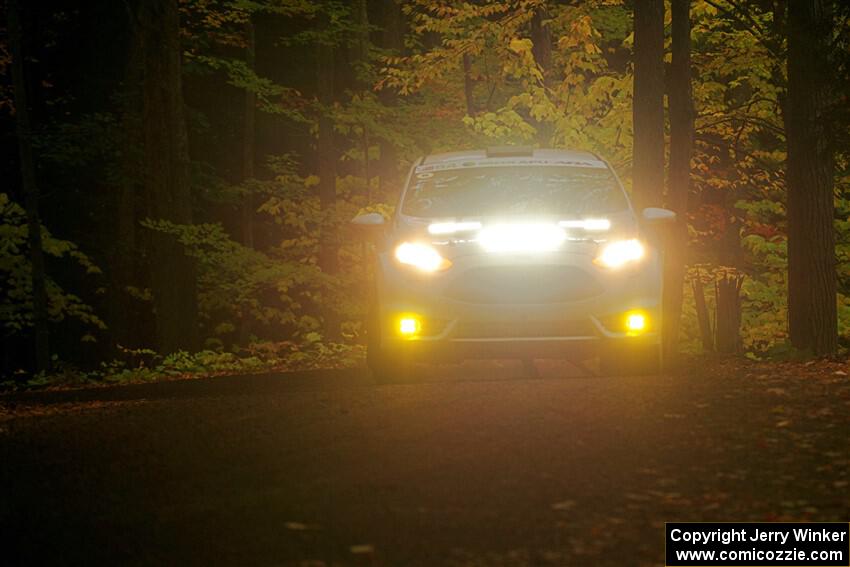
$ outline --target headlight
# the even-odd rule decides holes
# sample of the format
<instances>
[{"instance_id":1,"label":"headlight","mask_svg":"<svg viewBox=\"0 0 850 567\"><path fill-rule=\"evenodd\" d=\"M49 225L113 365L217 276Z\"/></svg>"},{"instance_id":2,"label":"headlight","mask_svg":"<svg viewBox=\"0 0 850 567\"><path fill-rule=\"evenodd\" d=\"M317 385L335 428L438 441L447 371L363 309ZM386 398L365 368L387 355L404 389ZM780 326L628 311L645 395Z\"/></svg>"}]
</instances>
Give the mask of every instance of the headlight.
<instances>
[{"instance_id":1,"label":"headlight","mask_svg":"<svg viewBox=\"0 0 850 567\"><path fill-rule=\"evenodd\" d=\"M645 254L645 247L636 239L631 239L627 240L615 241L605 244L599 255L595 258L594 263L607 268L617 269L627 264L641 260Z\"/></svg>"},{"instance_id":2,"label":"headlight","mask_svg":"<svg viewBox=\"0 0 850 567\"><path fill-rule=\"evenodd\" d=\"M397 261L402 264L412 266L424 272L432 272L441 271L447 269L451 266L451 262L440 255L432 246L422 243L403 242L395 248L394 255Z\"/></svg>"}]
</instances>

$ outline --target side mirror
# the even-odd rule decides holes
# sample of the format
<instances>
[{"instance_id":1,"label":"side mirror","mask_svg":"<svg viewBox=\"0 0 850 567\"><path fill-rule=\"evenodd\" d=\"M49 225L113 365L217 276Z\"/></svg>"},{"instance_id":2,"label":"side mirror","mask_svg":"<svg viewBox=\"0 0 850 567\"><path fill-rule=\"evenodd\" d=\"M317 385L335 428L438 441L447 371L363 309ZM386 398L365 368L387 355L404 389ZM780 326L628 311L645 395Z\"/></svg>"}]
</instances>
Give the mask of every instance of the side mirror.
<instances>
[{"instance_id":1,"label":"side mirror","mask_svg":"<svg viewBox=\"0 0 850 567\"><path fill-rule=\"evenodd\" d=\"M644 221L651 224L670 224L674 222L677 216L675 212L662 208L651 207L643 209L642 214Z\"/></svg>"},{"instance_id":2,"label":"side mirror","mask_svg":"<svg viewBox=\"0 0 850 567\"><path fill-rule=\"evenodd\" d=\"M381 236L386 225L385 218L379 213L373 212L359 215L352 219L350 224L355 230L359 237L369 241L377 241Z\"/></svg>"},{"instance_id":3,"label":"side mirror","mask_svg":"<svg viewBox=\"0 0 850 567\"><path fill-rule=\"evenodd\" d=\"M374 212L359 215L353 219L352 218L351 224L359 228L370 228L383 227L385 224L385 219L381 214Z\"/></svg>"}]
</instances>

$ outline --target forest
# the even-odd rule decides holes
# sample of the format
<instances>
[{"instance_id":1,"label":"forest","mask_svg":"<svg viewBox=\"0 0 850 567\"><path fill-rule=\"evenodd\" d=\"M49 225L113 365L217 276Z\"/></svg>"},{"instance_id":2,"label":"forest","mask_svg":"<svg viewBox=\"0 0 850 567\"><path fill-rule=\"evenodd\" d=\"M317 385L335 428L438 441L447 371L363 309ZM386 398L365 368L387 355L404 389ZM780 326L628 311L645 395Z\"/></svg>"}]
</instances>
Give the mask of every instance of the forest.
<instances>
[{"instance_id":1,"label":"forest","mask_svg":"<svg viewBox=\"0 0 850 567\"><path fill-rule=\"evenodd\" d=\"M251 372L269 369L338 367L361 364L373 250L348 223L360 212L392 214L410 165L420 155L449 150L516 145L590 150L608 159L638 206L664 206L679 214L665 252L665 351L690 356L717 352L760 359L835 355L850 347L850 4L837 0L92 0L82 2L3 0L0 46L0 319L2 327L2 380L5 384L142 380L168 375Z\"/></svg>"}]
</instances>

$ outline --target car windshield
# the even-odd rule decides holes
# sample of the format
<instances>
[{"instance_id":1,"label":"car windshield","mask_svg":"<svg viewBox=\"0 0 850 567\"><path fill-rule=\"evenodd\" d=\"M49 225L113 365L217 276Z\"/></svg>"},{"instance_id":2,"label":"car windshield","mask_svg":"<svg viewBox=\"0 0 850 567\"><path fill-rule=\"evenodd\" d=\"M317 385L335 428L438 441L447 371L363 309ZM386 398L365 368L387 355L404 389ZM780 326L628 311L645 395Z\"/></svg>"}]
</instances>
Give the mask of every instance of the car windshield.
<instances>
[{"instance_id":1,"label":"car windshield","mask_svg":"<svg viewBox=\"0 0 850 567\"><path fill-rule=\"evenodd\" d=\"M628 208L625 196L610 170L603 168L564 166L491 166L456 169L431 172L427 171L414 172L410 187L405 196L402 208L404 214L421 217L457 217L535 215L558 215L566 218L617 212Z\"/></svg>"}]
</instances>

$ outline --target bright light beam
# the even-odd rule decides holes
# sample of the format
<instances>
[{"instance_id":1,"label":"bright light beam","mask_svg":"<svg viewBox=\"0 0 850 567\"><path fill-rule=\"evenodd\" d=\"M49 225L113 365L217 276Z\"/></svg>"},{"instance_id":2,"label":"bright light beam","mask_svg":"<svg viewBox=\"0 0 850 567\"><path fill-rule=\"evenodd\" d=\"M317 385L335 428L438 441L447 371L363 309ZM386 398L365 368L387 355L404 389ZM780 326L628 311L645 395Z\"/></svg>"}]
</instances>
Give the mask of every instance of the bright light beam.
<instances>
[{"instance_id":1,"label":"bright light beam","mask_svg":"<svg viewBox=\"0 0 850 567\"><path fill-rule=\"evenodd\" d=\"M612 223L607 219L585 219L581 220L569 220L561 221L558 223L560 227L567 228L577 228L589 231L606 231L610 229Z\"/></svg>"},{"instance_id":2,"label":"bright light beam","mask_svg":"<svg viewBox=\"0 0 850 567\"><path fill-rule=\"evenodd\" d=\"M439 235L452 234L458 232L477 230L481 228L482 224L476 221L468 221L466 222L447 222L433 223L428 226L428 232L433 235Z\"/></svg>"},{"instance_id":3,"label":"bright light beam","mask_svg":"<svg viewBox=\"0 0 850 567\"><path fill-rule=\"evenodd\" d=\"M484 227L478 234L478 239L480 243L487 251L503 253L518 252L543 252L557 250L567 238L565 231L556 225L548 224L504 224Z\"/></svg>"}]
</instances>

